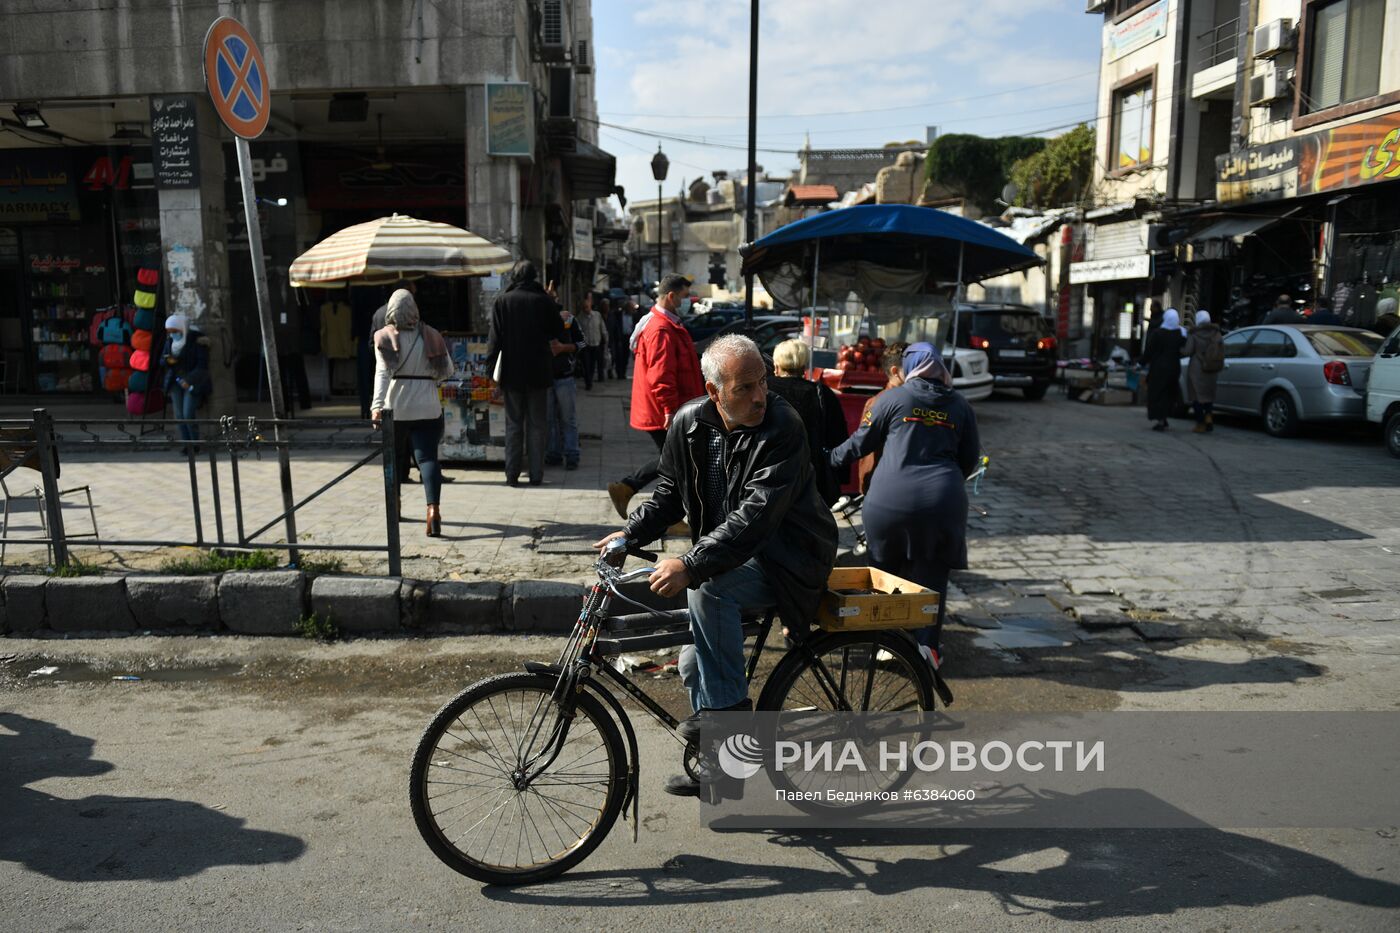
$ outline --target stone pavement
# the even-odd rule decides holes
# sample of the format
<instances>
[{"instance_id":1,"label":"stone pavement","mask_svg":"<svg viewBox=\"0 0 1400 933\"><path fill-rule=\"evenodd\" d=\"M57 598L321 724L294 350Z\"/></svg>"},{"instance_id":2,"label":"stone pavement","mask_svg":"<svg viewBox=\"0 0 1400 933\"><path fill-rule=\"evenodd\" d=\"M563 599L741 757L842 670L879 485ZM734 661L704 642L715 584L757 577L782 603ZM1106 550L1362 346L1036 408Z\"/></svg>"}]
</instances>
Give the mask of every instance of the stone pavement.
<instances>
[{"instance_id":1,"label":"stone pavement","mask_svg":"<svg viewBox=\"0 0 1400 933\"><path fill-rule=\"evenodd\" d=\"M1254 424L1231 420L1207 436L1190 434L1188 422L1176 422L1167 434L1152 433L1140 409L1095 406L1050 399L1039 406L995 396L976 409L992 464L971 518L970 569L956 575L950 606L959 621L980 631L979 645L1008 648L1045 647L1076 641L1173 641L1198 638L1277 638L1324 643L1343 636L1352 647L1400 655L1400 599L1400 467L1369 433L1317 433L1290 440L1271 439Z\"/></svg>"},{"instance_id":2,"label":"stone pavement","mask_svg":"<svg viewBox=\"0 0 1400 933\"><path fill-rule=\"evenodd\" d=\"M1255 425L1229 421L1207 436L1192 435L1180 421L1166 435L1150 432L1140 409L1085 405L1053 396L1038 404L999 394L976 405L985 449L993 459L971 517L971 568L956 575L949 609L982 647L1015 650L1070 644L1266 637L1318 642L1341 636L1382 653L1397 653L1392 632L1400 617L1400 468L1370 432L1314 434L1291 440L1270 439ZM612 381L578 394L583 455L579 471L548 468L545 487L510 489L496 465L453 469L443 494L444 537L430 540L421 533L419 486L404 487L404 575L429 580L589 580L593 553L588 543L620 525L603 490L651 454L651 444L626 426L629 384ZM100 532L110 538L194 537L187 463L172 453L152 453L137 461L67 453L62 486L91 485ZM376 544L385 540L381 473L371 464L299 512L300 537L313 543ZM243 464L247 528L253 529L281 511L274 459ZM303 496L353 463L351 455L320 452L294 458L294 485ZM80 546L80 558L114 568L152 569L169 553L111 553ZM342 552L346 570L384 573L383 557ZM206 536L213 537L208 465L202 464L200 486ZM70 534L88 530L88 515L69 498L64 515ZM12 515L13 534L38 534L38 520L32 510ZM10 547L5 562L43 562L43 548ZM230 476L221 470L226 535L233 536ZM34 475L22 470L9 481L13 493ZM315 409L316 416L351 417L349 409ZM686 542L672 540L662 549L679 554Z\"/></svg>"},{"instance_id":3,"label":"stone pavement","mask_svg":"<svg viewBox=\"0 0 1400 933\"><path fill-rule=\"evenodd\" d=\"M448 470L442 496L443 538L431 539L424 536L421 486L404 486L401 534L404 575L425 579L502 580L543 579L588 580L593 554L589 542L621 526L604 492L608 482L626 474L655 452L649 440L626 427L631 382L608 381L578 392L582 455L578 471L547 467L545 486L508 488L499 465L472 465ZM184 458L171 451L103 458L84 452L64 451L62 487L91 486L100 534L113 540L194 539L195 531L188 465ZM375 461L297 512L299 540L313 544L376 545L386 541L382 474ZM246 529L250 532L281 514L281 496L275 457L239 461ZM363 454L313 451L293 456L293 487L299 497L307 495L342 472ZM81 545L74 551L82 561L115 568L150 569L171 556L169 552L147 553L125 549L118 555ZM209 465L203 461L199 468L200 505L206 540L216 537ZM387 565L383 555L337 552L347 571L385 574ZM79 498L65 498L65 524L70 535L91 532L91 521ZM224 462L219 475L226 537L235 540L231 474ZM32 501L18 504L11 534L39 536L39 519ZM43 548L9 547L5 562L46 560ZM349 406L317 407L305 415L321 418L354 418L357 413ZM83 408L74 412L53 409L55 419L116 417L102 409ZM8 481L12 493L27 492L38 480L37 474L21 470ZM0 417L28 416L29 409L0 409ZM60 435L76 437L82 434L74 425L59 425ZM280 524L266 538L283 542Z\"/></svg>"}]
</instances>

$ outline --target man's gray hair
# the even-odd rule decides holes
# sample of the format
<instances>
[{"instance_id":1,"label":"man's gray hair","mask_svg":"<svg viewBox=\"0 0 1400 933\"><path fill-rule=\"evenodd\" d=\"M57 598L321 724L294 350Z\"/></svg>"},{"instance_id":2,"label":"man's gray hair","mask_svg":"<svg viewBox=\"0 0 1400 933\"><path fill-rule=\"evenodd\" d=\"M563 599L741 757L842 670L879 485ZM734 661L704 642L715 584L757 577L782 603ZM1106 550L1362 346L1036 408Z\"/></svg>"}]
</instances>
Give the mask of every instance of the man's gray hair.
<instances>
[{"instance_id":1,"label":"man's gray hair","mask_svg":"<svg viewBox=\"0 0 1400 933\"><path fill-rule=\"evenodd\" d=\"M731 334L719 337L710 344L702 356L701 363L702 374L706 382L723 387L723 367L730 360L751 354L762 361L762 355L756 343L748 337L740 334Z\"/></svg>"}]
</instances>

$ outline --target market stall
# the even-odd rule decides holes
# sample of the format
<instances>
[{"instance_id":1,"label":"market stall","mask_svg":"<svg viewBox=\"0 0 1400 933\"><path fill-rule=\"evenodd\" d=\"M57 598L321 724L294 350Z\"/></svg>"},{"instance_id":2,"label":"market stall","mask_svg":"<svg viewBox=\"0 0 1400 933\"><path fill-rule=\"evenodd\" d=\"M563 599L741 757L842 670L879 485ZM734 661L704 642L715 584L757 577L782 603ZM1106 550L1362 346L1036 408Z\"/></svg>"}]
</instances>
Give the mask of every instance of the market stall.
<instances>
[{"instance_id":1,"label":"market stall","mask_svg":"<svg viewBox=\"0 0 1400 933\"><path fill-rule=\"evenodd\" d=\"M293 287L323 287L383 284L424 276L445 277L483 277L505 271L513 261L510 252L475 234L457 227L396 214L341 230L310 249L290 265L290 277ZM445 462L470 462L504 459L504 404L486 369L486 339L483 335L445 332L455 372L438 387L444 410L444 436L440 450Z\"/></svg>"},{"instance_id":2,"label":"market stall","mask_svg":"<svg viewBox=\"0 0 1400 933\"><path fill-rule=\"evenodd\" d=\"M966 284L1035 266L1043 262L1033 251L991 228L940 210L906 205L868 205L821 213L784 227L742 248L744 275L754 274L781 306L812 309L804 330L811 352L810 379L823 381L839 395L850 430L856 427L866 400L886 385L876 352L888 341L929 342L939 349L955 346L958 317L953 310Z\"/></svg>"}]
</instances>

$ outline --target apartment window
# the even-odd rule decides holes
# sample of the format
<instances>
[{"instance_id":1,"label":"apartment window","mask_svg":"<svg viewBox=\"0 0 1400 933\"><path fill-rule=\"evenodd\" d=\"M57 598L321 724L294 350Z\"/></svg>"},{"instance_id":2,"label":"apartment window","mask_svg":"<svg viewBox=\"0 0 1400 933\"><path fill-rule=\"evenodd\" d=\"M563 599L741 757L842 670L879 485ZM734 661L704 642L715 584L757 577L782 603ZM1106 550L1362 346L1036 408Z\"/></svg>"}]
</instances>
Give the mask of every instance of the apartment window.
<instances>
[{"instance_id":1,"label":"apartment window","mask_svg":"<svg viewBox=\"0 0 1400 933\"><path fill-rule=\"evenodd\" d=\"M1120 171L1152 164L1152 150L1153 85L1150 79L1120 89L1114 92L1112 170Z\"/></svg>"},{"instance_id":2,"label":"apartment window","mask_svg":"<svg viewBox=\"0 0 1400 933\"><path fill-rule=\"evenodd\" d=\"M1313 112L1378 95L1385 13L1385 0L1335 0L1335 2L1314 4L1310 9L1307 39L1307 77L1302 96L1302 112Z\"/></svg>"}]
</instances>

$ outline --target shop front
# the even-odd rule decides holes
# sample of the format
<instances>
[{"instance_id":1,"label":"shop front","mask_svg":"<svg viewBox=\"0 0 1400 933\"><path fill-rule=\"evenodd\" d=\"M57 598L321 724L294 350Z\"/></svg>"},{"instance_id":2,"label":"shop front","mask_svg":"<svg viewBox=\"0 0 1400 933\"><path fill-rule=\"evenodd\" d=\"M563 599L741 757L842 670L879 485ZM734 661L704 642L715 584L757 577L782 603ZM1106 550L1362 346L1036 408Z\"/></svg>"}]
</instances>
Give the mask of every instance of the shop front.
<instances>
[{"instance_id":1,"label":"shop front","mask_svg":"<svg viewBox=\"0 0 1400 933\"><path fill-rule=\"evenodd\" d=\"M1245 282L1278 278L1281 289L1305 277L1310 294L1304 305L1306 310L1328 309L1348 326L1377 327L1378 305L1386 298L1400 298L1400 112L1394 112L1217 157L1217 201L1242 216L1278 216L1282 222L1270 225L1274 234L1300 222L1310 224L1306 247L1283 256L1262 250L1243 257Z\"/></svg>"},{"instance_id":2,"label":"shop front","mask_svg":"<svg viewBox=\"0 0 1400 933\"><path fill-rule=\"evenodd\" d=\"M50 147L0 150L0 389L8 393L91 394L100 390L98 353L89 340L89 326L95 312L128 299L140 264L159 258L159 220L149 147Z\"/></svg>"},{"instance_id":3,"label":"shop front","mask_svg":"<svg viewBox=\"0 0 1400 933\"><path fill-rule=\"evenodd\" d=\"M1140 355L1151 310L1150 301L1165 290L1165 271L1160 258L1148 249L1149 226L1144 220L1138 218L1086 226L1083 259L1070 263L1069 281L1070 287L1085 286L1087 302L1092 306L1092 329L1088 342L1089 355L1096 360L1106 359L1113 350L1120 347L1134 357Z\"/></svg>"}]
</instances>

